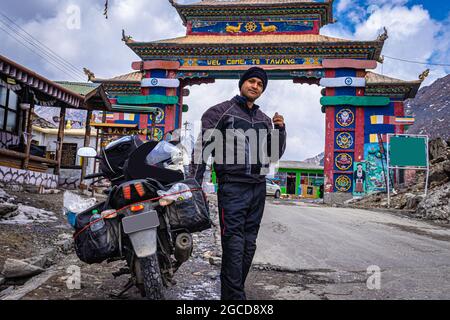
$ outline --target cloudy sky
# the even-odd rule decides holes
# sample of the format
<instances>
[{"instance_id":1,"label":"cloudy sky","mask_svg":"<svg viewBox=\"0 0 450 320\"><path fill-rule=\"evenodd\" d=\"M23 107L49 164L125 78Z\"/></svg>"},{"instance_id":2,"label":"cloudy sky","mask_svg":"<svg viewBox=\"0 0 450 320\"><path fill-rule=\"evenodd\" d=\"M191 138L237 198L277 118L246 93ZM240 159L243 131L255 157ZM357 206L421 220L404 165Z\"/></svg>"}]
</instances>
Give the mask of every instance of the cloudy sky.
<instances>
[{"instance_id":1,"label":"cloudy sky","mask_svg":"<svg viewBox=\"0 0 450 320\"><path fill-rule=\"evenodd\" d=\"M93 71L98 78L110 77L131 72L131 62L139 60L137 56L121 42L121 29L138 41L155 41L184 35L185 30L175 10L167 0L110 0L109 19L102 16L104 0L1 0L0 15L0 53L54 80L82 81L85 77L81 71L84 66ZM450 2L442 0L335 0L334 13L337 23L323 27L320 34L348 39L373 40L381 33L384 26L389 30L389 37L384 46L385 63L377 68L376 72L406 80L415 80L422 71L429 67L431 73L424 86L449 73L450 68L442 65L427 65L403 62L387 57L436 64L449 64L450 42ZM324 116L320 110L320 87L295 84L289 81L272 81L264 95L258 102L266 113L271 116L277 111L285 116L288 130L288 143L284 160L300 160L317 155L324 150ZM185 101L191 107L184 120L195 122L208 107L227 99L238 93L237 81L223 80L212 84L190 87L191 94ZM60 57L51 57L43 50L39 49L41 44L51 49ZM39 45L29 42L30 35L39 41ZM187 3L195 1L178 1ZM66 64L61 66L58 62Z\"/></svg>"}]
</instances>

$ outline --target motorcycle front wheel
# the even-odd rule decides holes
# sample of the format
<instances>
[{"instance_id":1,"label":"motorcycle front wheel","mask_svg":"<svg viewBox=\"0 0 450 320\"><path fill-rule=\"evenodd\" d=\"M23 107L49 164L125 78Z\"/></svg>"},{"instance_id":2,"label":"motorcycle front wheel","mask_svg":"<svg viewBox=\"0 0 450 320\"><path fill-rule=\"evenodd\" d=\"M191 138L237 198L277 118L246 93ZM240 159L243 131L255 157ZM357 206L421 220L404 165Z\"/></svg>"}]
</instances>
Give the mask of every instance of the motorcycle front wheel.
<instances>
[{"instance_id":1,"label":"motorcycle front wheel","mask_svg":"<svg viewBox=\"0 0 450 320\"><path fill-rule=\"evenodd\" d=\"M160 269L158 261L157 255L156 253L146 258L139 258L139 263L143 278L146 299L151 300L164 300L163 285Z\"/></svg>"}]
</instances>

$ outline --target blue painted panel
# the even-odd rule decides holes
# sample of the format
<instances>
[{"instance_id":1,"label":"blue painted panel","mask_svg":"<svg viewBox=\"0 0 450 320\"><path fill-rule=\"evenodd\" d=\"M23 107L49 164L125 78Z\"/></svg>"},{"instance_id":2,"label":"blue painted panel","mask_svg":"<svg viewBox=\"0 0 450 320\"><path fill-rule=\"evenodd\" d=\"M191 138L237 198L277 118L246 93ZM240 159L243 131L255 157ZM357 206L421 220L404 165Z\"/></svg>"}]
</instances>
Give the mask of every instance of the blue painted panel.
<instances>
[{"instance_id":1,"label":"blue painted panel","mask_svg":"<svg viewBox=\"0 0 450 320\"><path fill-rule=\"evenodd\" d=\"M364 113L364 139L365 143L370 143L370 134L381 133L379 134L395 133L395 126L388 124L376 124L372 125L370 117L373 115L379 115L394 116L394 105L392 102L390 105L381 107L371 107L365 108Z\"/></svg>"},{"instance_id":2,"label":"blue painted panel","mask_svg":"<svg viewBox=\"0 0 450 320\"><path fill-rule=\"evenodd\" d=\"M350 149L354 149L355 147L355 133L353 132L335 132L334 135L334 150Z\"/></svg>"},{"instance_id":3,"label":"blue painted panel","mask_svg":"<svg viewBox=\"0 0 450 320\"><path fill-rule=\"evenodd\" d=\"M355 69L351 69L343 68L341 69L336 69L335 72L335 77L345 77L349 76L352 77L356 77L356 71Z\"/></svg>"},{"instance_id":4,"label":"blue painted panel","mask_svg":"<svg viewBox=\"0 0 450 320\"><path fill-rule=\"evenodd\" d=\"M338 96L356 96L356 87L336 87L335 90L335 95Z\"/></svg>"},{"instance_id":5,"label":"blue painted panel","mask_svg":"<svg viewBox=\"0 0 450 320\"><path fill-rule=\"evenodd\" d=\"M233 34L237 34L259 32L263 33L263 29L272 32L297 32L312 31L314 28L314 24L313 19L308 20L296 19L284 19L284 21L272 21L268 22L260 21L197 21L192 24L192 33L212 33Z\"/></svg>"},{"instance_id":6,"label":"blue painted panel","mask_svg":"<svg viewBox=\"0 0 450 320\"><path fill-rule=\"evenodd\" d=\"M342 174L336 173L335 172L333 182L334 180L334 192L343 192L347 193L349 192L353 192L352 183L353 179L353 175L351 174Z\"/></svg>"},{"instance_id":7,"label":"blue painted panel","mask_svg":"<svg viewBox=\"0 0 450 320\"><path fill-rule=\"evenodd\" d=\"M337 106L335 109L335 128L350 128L354 129L355 128L356 108L353 106Z\"/></svg>"},{"instance_id":8,"label":"blue painted panel","mask_svg":"<svg viewBox=\"0 0 450 320\"><path fill-rule=\"evenodd\" d=\"M165 96L167 92L167 88L163 87L151 87L150 90L150 94L153 95L161 95Z\"/></svg>"},{"instance_id":9,"label":"blue painted panel","mask_svg":"<svg viewBox=\"0 0 450 320\"><path fill-rule=\"evenodd\" d=\"M151 70L151 78L166 78L166 74L167 72L166 70L154 69L156 70Z\"/></svg>"},{"instance_id":10,"label":"blue painted panel","mask_svg":"<svg viewBox=\"0 0 450 320\"><path fill-rule=\"evenodd\" d=\"M161 110L158 114L156 120L156 124L165 124L165 106L163 105L155 105L155 107L159 108ZM152 123L151 117L149 116L148 124L151 125Z\"/></svg>"},{"instance_id":11,"label":"blue painted panel","mask_svg":"<svg viewBox=\"0 0 450 320\"><path fill-rule=\"evenodd\" d=\"M339 171L353 171L354 153L352 152L347 152L349 153L343 152L336 152L335 151L333 160L334 164L334 170Z\"/></svg>"},{"instance_id":12,"label":"blue painted panel","mask_svg":"<svg viewBox=\"0 0 450 320\"><path fill-rule=\"evenodd\" d=\"M175 129L181 128L180 127L180 115L179 117L180 108L179 104L177 104L175 110Z\"/></svg>"}]
</instances>

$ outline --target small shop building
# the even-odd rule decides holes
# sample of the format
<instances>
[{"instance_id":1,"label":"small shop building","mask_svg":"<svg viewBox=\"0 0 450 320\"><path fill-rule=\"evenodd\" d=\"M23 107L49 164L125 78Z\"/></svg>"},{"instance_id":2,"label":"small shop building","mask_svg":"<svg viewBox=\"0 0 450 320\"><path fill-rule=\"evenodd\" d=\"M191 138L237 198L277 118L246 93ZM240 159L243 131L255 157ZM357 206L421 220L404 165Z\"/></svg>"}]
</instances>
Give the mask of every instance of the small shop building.
<instances>
[{"instance_id":1,"label":"small shop building","mask_svg":"<svg viewBox=\"0 0 450 320\"><path fill-rule=\"evenodd\" d=\"M312 199L321 198L323 194L324 176L324 167L319 165L300 161L280 161L278 169L272 180L276 183L280 185L282 194L299 196L303 198L310 198Z\"/></svg>"}]
</instances>

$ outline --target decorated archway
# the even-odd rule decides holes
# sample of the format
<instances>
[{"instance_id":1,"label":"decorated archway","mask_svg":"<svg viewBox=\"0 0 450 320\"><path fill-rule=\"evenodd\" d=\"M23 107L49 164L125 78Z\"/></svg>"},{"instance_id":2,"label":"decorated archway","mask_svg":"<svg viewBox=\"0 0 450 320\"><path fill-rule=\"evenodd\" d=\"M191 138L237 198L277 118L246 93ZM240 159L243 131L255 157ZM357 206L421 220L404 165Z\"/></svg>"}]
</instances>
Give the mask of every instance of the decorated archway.
<instances>
[{"instance_id":1,"label":"decorated archway","mask_svg":"<svg viewBox=\"0 0 450 320\"><path fill-rule=\"evenodd\" d=\"M169 0L180 16L186 28L186 35L178 38L151 42L138 42L123 32L122 41L142 59L131 64L134 72L110 79L91 79L104 84L113 104L114 113L108 116L110 122L139 124L139 134L148 139L159 139L166 133L182 126L182 113L189 109L182 101L189 93L188 87L195 84L212 83L217 79L238 79L243 71L254 65L264 68L272 79L291 80L295 83L317 84L323 86L321 104L326 118L325 153L325 202L342 202L354 194L380 190L385 187L379 143L387 133L402 133L407 125L412 123L415 119L405 118L403 103L405 99L414 97L423 79L408 82L383 76L370 71L382 62L381 52L388 35L386 30L373 41L353 41L320 35L320 29L327 24L333 23L333 1L317 2L302 0L257 0L231 1L206 0L187 5L179 4L174 0ZM363 163L367 178L363 190L355 178L358 163Z\"/></svg>"}]
</instances>

